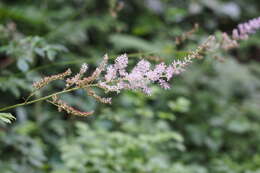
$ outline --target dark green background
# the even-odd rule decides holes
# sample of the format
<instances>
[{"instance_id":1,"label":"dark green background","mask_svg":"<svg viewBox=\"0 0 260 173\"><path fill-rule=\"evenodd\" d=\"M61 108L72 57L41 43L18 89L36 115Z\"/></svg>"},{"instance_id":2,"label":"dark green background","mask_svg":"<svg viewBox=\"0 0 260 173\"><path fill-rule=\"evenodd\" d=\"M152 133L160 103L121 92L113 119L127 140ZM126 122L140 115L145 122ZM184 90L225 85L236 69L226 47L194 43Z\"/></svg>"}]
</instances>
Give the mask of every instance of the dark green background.
<instances>
[{"instance_id":1,"label":"dark green background","mask_svg":"<svg viewBox=\"0 0 260 173\"><path fill-rule=\"evenodd\" d=\"M113 105L103 105L90 98L82 91L64 95L63 99L72 105L83 110L95 110L95 114L87 118L72 117L57 111L55 107L47 103L41 102L31 105L17 108L10 111L18 119L11 124L0 124L0 173L100 173L208 173L260 173L260 167L260 49L259 44L260 35L256 32L249 40L241 42L240 47L227 52L219 50L215 54L224 59L224 63L217 60L210 54L206 54L204 60L196 60L182 75L174 77L171 90L165 91L156 86L153 87L153 95L149 97L138 92L123 92L118 95L113 93ZM218 35L221 30L230 33L238 23L260 16L260 0L127 0L121 1L107 0L0 0L0 107L20 103L32 90L31 83L38 80L43 76L63 72L69 67L76 73L83 62L90 64L90 71L96 67L106 52L113 58L122 53L153 52L167 62L184 57L188 51L193 50L211 34ZM199 30L181 45L176 46L175 38L193 27L196 22L200 25ZM62 89L64 83L60 81L52 84L37 94L36 98ZM111 14L117 3L124 3L124 8L115 16ZM130 58L130 63L135 63L140 56ZM155 5L147 5L149 1Z\"/></svg>"}]
</instances>

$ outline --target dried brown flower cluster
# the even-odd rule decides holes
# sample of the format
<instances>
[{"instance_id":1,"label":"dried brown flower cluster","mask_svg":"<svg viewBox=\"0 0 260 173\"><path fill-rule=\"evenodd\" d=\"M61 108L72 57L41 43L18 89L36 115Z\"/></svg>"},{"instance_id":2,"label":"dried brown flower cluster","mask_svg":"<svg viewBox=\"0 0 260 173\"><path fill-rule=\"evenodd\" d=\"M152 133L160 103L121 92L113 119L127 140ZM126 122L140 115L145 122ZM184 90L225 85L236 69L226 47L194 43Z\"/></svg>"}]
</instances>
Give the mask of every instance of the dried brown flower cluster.
<instances>
[{"instance_id":1,"label":"dried brown flower cluster","mask_svg":"<svg viewBox=\"0 0 260 173\"><path fill-rule=\"evenodd\" d=\"M116 18L118 14L124 7L124 2L123 1L119 1L115 3L112 3L110 9L111 10L109 10L112 17Z\"/></svg>"},{"instance_id":2,"label":"dried brown flower cluster","mask_svg":"<svg viewBox=\"0 0 260 173\"><path fill-rule=\"evenodd\" d=\"M105 98L102 97L96 94L95 91L90 88L86 88L87 94L92 97L96 99L98 101L102 103L109 104L113 103L112 102L112 98L111 97Z\"/></svg>"},{"instance_id":3,"label":"dried brown flower cluster","mask_svg":"<svg viewBox=\"0 0 260 173\"><path fill-rule=\"evenodd\" d=\"M70 91L70 89L79 89L84 88L87 93L90 96L94 98L98 101L102 103L111 104L111 98L104 98L96 94L94 90L92 89L91 88L93 81L100 77L101 72L104 71L106 66L108 62L108 55L104 55L103 61L100 64L95 70L89 77L84 77L84 75L88 68L87 64L83 64L80 69L80 70L77 74L72 77L67 77L71 75L71 70L69 69L65 72L60 74L44 77L44 78L37 82L33 83L34 88L38 90L49 84L52 81L64 79L66 83L66 86L63 92ZM89 112L83 112L76 109L70 106L66 103L63 101L59 99L57 95L52 96L52 100L47 100L51 103L57 106L59 111L63 110L69 114L80 116L87 116L93 114L93 111ZM31 94L29 97L32 96Z\"/></svg>"},{"instance_id":4,"label":"dried brown flower cluster","mask_svg":"<svg viewBox=\"0 0 260 173\"><path fill-rule=\"evenodd\" d=\"M182 34L181 36L177 37L176 37L175 41L176 45L179 45L180 44L189 38L196 32L198 31L199 27L200 26L196 23L197 24L194 24L193 28L189 31Z\"/></svg>"},{"instance_id":5,"label":"dried brown flower cluster","mask_svg":"<svg viewBox=\"0 0 260 173\"><path fill-rule=\"evenodd\" d=\"M99 77L100 77L101 72L104 71L106 66L108 62L108 56L106 53L103 58L103 60L100 64L95 70L92 74L92 75L88 77L84 77L84 78L77 81L76 85L79 87L83 87L97 79Z\"/></svg>"},{"instance_id":6,"label":"dried brown flower cluster","mask_svg":"<svg viewBox=\"0 0 260 173\"><path fill-rule=\"evenodd\" d=\"M55 75L45 77L41 80L37 82L33 83L33 87L37 89L39 89L47 85L51 82L56 80L60 80L65 78L67 76L71 75L71 71L69 68L68 70L63 73L62 73Z\"/></svg>"},{"instance_id":7,"label":"dried brown flower cluster","mask_svg":"<svg viewBox=\"0 0 260 173\"><path fill-rule=\"evenodd\" d=\"M228 50L238 47L239 44L238 44L237 40L235 40L230 37L229 36L228 34L224 32L223 34L222 32L222 39L220 44L222 49L227 50Z\"/></svg>"},{"instance_id":8,"label":"dried brown flower cluster","mask_svg":"<svg viewBox=\"0 0 260 173\"><path fill-rule=\"evenodd\" d=\"M63 101L59 99L57 95L55 95L52 97L52 101L48 101L51 103L57 106L59 111L59 112L64 111L65 111L69 114L75 115L78 116L83 116L83 117L93 114L93 111L88 112L84 112L76 109L70 106L66 103Z\"/></svg>"}]
</instances>

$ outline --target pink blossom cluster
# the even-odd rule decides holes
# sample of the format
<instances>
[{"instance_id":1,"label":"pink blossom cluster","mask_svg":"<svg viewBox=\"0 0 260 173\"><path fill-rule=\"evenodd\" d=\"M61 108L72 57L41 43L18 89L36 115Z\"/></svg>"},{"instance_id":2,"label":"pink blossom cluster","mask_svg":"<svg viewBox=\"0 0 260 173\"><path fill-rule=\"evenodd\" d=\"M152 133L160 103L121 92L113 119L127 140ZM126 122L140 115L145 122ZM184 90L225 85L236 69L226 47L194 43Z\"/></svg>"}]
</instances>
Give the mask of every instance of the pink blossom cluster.
<instances>
[{"instance_id":1,"label":"pink blossom cluster","mask_svg":"<svg viewBox=\"0 0 260 173\"><path fill-rule=\"evenodd\" d=\"M146 94L151 96L151 88L148 86L152 83L158 83L162 88L166 89L170 88L169 82L172 77L179 74L184 71L184 67L191 63L191 59L186 58L182 61L175 61L169 65L167 65L163 62L158 64L153 67L151 63L143 59L138 62L129 73L126 69L128 65L128 58L126 54L122 55L118 56L114 62L114 64L110 65L106 68L106 72L105 79L99 82L99 87L103 88L108 92L112 91L120 93L119 92L124 89L131 90L140 90Z\"/></svg>"},{"instance_id":2,"label":"pink blossom cluster","mask_svg":"<svg viewBox=\"0 0 260 173\"><path fill-rule=\"evenodd\" d=\"M88 95L94 98L101 103L111 103L111 98L107 97L102 97L97 94L93 88L98 87L105 90L105 92L121 92L121 90L138 90L143 92L148 95L151 95L151 84L156 83L162 88L169 89L170 87L169 81L175 76L183 72L187 66L191 63L193 59L200 59L206 53L214 49L221 48L228 50L237 47L239 40L247 39L249 34L255 33L260 27L260 17L259 17L242 24L239 24L237 28L233 30L232 39L227 33L223 33L221 40L217 40L215 36L209 36L207 40L203 44L199 45L197 49L191 52L182 60L173 61L172 63L168 65L163 62L155 65L144 59L142 59L133 67L131 71L127 70L129 66L128 61L128 56L125 54L118 56L115 60L113 64L108 64L109 59L107 53L104 57L103 60L90 76L86 76L85 74L88 68L87 64L83 64L79 72L75 75L68 78L71 74L71 70L69 68L66 72L46 77L39 81L34 83L33 85L36 89L40 89L47 85L52 81L64 79L66 82L66 88L61 92L44 97L45 99L51 96L53 100L47 100L51 103L58 107L59 110L63 110L70 114L81 116L88 116L94 112L88 112L80 111L70 106L62 100L58 99L57 95L59 94L72 91L79 89L85 89ZM185 40L187 36L183 36L179 41ZM103 71L106 75L102 75Z\"/></svg>"},{"instance_id":3,"label":"pink blossom cluster","mask_svg":"<svg viewBox=\"0 0 260 173\"><path fill-rule=\"evenodd\" d=\"M254 33L258 30L260 29L260 17L252 19L245 23L239 24L237 28L233 30L232 37L235 40L243 40L248 39L249 35L250 34Z\"/></svg>"}]
</instances>

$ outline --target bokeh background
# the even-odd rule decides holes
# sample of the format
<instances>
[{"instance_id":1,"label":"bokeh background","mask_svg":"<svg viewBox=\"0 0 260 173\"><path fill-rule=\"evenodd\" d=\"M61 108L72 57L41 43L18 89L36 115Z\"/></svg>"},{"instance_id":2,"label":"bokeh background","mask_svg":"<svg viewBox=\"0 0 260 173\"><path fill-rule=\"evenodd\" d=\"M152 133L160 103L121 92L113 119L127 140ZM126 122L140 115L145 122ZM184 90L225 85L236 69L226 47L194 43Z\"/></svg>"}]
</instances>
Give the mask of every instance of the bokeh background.
<instances>
[{"instance_id":1,"label":"bokeh background","mask_svg":"<svg viewBox=\"0 0 260 173\"><path fill-rule=\"evenodd\" d=\"M154 85L152 97L138 92L123 92L118 95L114 94L113 105L103 105L90 98L82 91L64 95L63 99L72 105L83 110L95 110L95 115L85 118L73 117L57 111L54 106L42 102L9 110L18 119L11 124L0 123L0 173L154 173L260 173L260 34L256 33L248 40L241 42L240 47L226 52L219 49L214 56L206 53L204 58L196 61L181 75L173 78L172 89L165 91ZM156 56L168 62L185 56L187 52L194 49L211 34L217 35L221 32L230 32L239 23L260 16L260 0L255 0L89 0L0 0L0 107L20 103L32 90L32 83L44 76L59 73L70 67L76 73L83 62L88 63L93 71L106 52L113 58L122 53L155 52ZM36 98L62 89L63 82L55 82L37 94ZM175 38L192 29L195 23L199 24L199 29L181 44L176 45ZM138 55L130 57L133 63L144 56Z\"/></svg>"}]
</instances>

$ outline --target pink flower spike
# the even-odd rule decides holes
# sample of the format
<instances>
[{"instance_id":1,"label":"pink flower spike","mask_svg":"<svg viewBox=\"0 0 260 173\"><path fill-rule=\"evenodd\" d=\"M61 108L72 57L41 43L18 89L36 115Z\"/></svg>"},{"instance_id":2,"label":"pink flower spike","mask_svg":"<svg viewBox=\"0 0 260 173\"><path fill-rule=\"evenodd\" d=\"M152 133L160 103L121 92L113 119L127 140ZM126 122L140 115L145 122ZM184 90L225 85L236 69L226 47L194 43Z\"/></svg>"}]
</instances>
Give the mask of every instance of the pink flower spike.
<instances>
[{"instance_id":1,"label":"pink flower spike","mask_svg":"<svg viewBox=\"0 0 260 173\"><path fill-rule=\"evenodd\" d=\"M111 65L107 67L107 71L105 77L106 82L110 82L112 80L116 78L116 74L117 72L113 65Z\"/></svg>"},{"instance_id":2,"label":"pink flower spike","mask_svg":"<svg viewBox=\"0 0 260 173\"><path fill-rule=\"evenodd\" d=\"M170 89L170 86L165 80L159 79L159 83L162 88L165 89Z\"/></svg>"},{"instance_id":3,"label":"pink flower spike","mask_svg":"<svg viewBox=\"0 0 260 173\"><path fill-rule=\"evenodd\" d=\"M138 62L138 64L134 67L133 72L137 72L143 74L144 74L149 71L150 67L150 63L147 61L142 59L142 60Z\"/></svg>"},{"instance_id":4,"label":"pink flower spike","mask_svg":"<svg viewBox=\"0 0 260 173\"><path fill-rule=\"evenodd\" d=\"M126 68L128 64L128 58L126 54L125 54L118 56L115 61L115 68L119 70L122 69Z\"/></svg>"},{"instance_id":5,"label":"pink flower spike","mask_svg":"<svg viewBox=\"0 0 260 173\"><path fill-rule=\"evenodd\" d=\"M234 29L232 33L232 38L236 40L240 39L239 38L238 30L236 29Z\"/></svg>"},{"instance_id":6,"label":"pink flower spike","mask_svg":"<svg viewBox=\"0 0 260 173\"><path fill-rule=\"evenodd\" d=\"M167 67L166 72L166 76L168 82L172 77L174 73L174 70L172 66L171 65Z\"/></svg>"}]
</instances>

